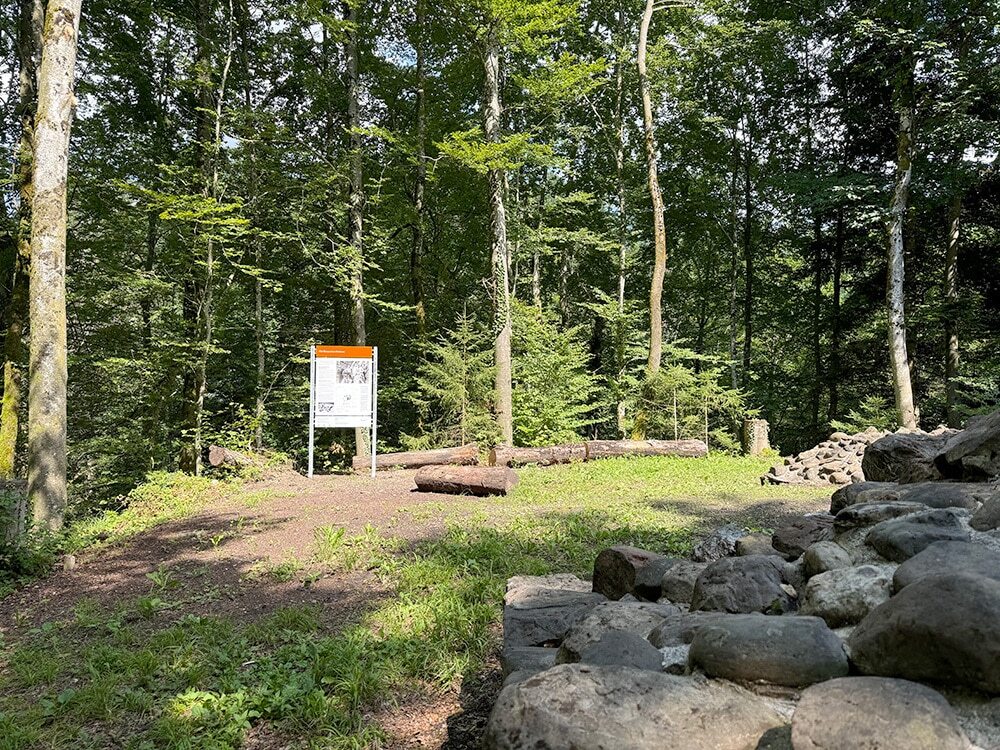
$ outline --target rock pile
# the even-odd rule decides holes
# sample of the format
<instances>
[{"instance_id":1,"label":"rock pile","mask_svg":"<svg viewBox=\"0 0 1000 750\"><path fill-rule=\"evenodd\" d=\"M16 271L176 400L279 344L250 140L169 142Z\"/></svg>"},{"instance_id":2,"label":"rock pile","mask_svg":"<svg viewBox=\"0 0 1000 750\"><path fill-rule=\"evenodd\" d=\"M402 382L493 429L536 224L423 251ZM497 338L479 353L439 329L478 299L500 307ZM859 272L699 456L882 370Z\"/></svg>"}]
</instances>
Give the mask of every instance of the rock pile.
<instances>
[{"instance_id":1,"label":"rock pile","mask_svg":"<svg viewBox=\"0 0 1000 750\"><path fill-rule=\"evenodd\" d=\"M873 479L876 475L893 474L892 481L909 482L938 479L943 475L933 467L933 458L955 431L942 427L929 433L902 428L894 433L871 428L853 435L837 431L818 445L799 454L783 458L781 463L774 466L761 479L761 483L810 485L814 486L843 485ZM884 444L887 440L893 445L889 453L895 456L901 447L919 447L930 454L927 463L931 470L915 465L916 471L912 477L900 478L898 470L880 468L884 462L873 458L873 452L866 450L876 442ZM928 435L938 440L927 441ZM867 465L863 459L867 455Z\"/></svg>"},{"instance_id":2,"label":"rock pile","mask_svg":"<svg viewBox=\"0 0 1000 750\"><path fill-rule=\"evenodd\" d=\"M485 745L492 750L560 748L623 750L814 750L822 748L881 750L1000 750L1000 492L996 484L937 481L912 484L869 482L850 485L834 493L829 514L802 515L763 539L729 526L698 546L699 561L683 560L628 546L607 548L596 559L592 583L566 575L510 579L505 607L504 688L490 718ZM994 420L996 435L979 434L974 449L967 435L919 436L929 444L894 453L890 464L906 476L922 477L922 467L961 444L956 463L943 465L953 476L991 478L1000 437L1000 419Z\"/></svg>"}]
</instances>

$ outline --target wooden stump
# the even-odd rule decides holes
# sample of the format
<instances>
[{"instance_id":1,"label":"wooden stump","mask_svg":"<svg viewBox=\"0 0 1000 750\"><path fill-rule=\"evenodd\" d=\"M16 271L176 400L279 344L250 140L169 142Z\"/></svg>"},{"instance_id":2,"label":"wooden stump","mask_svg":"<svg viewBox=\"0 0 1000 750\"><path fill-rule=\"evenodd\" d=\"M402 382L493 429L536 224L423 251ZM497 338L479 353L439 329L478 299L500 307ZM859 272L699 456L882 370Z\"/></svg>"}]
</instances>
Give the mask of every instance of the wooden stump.
<instances>
[{"instance_id":1,"label":"wooden stump","mask_svg":"<svg viewBox=\"0 0 1000 750\"><path fill-rule=\"evenodd\" d=\"M590 441L586 442L587 460L612 457L627 456L663 456L702 457L707 455L708 449L705 443L700 440L690 439L686 440L602 440Z\"/></svg>"},{"instance_id":2,"label":"wooden stump","mask_svg":"<svg viewBox=\"0 0 1000 750\"><path fill-rule=\"evenodd\" d=\"M214 468L225 468L238 469L252 465L254 462L252 458L244 454L216 445L212 445L209 449L209 463Z\"/></svg>"},{"instance_id":3,"label":"wooden stump","mask_svg":"<svg viewBox=\"0 0 1000 750\"><path fill-rule=\"evenodd\" d=\"M742 439L744 451L751 456L759 456L770 450L769 437L769 425L767 421L762 419L745 419L743 426L743 434Z\"/></svg>"},{"instance_id":4,"label":"wooden stump","mask_svg":"<svg viewBox=\"0 0 1000 750\"><path fill-rule=\"evenodd\" d=\"M518 483L518 475L508 467L455 466L427 466L419 470L414 478L418 491L480 496L505 495Z\"/></svg>"},{"instance_id":5,"label":"wooden stump","mask_svg":"<svg viewBox=\"0 0 1000 750\"><path fill-rule=\"evenodd\" d=\"M587 454L586 446L584 443L531 448L521 448L499 447L490 450L490 466L518 466L532 464L543 466L568 463L586 460Z\"/></svg>"},{"instance_id":6,"label":"wooden stump","mask_svg":"<svg viewBox=\"0 0 1000 750\"><path fill-rule=\"evenodd\" d=\"M479 461L479 448L477 444L473 443L457 447L383 454L376 455L376 469L383 470L398 468L417 468L436 465L476 465ZM372 459L368 456L355 456L352 461L352 467L356 470L365 470L370 468Z\"/></svg>"}]
</instances>

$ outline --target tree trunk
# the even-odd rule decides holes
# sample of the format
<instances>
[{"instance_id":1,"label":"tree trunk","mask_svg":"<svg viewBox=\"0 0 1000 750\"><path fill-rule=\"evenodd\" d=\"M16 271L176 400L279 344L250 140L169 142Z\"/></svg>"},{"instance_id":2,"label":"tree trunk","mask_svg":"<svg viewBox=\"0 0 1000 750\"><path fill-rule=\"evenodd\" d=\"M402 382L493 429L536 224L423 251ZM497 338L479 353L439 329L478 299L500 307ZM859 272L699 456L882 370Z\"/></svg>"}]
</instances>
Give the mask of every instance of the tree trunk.
<instances>
[{"instance_id":1,"label":"tree trunk","mask_svg":"<svg viewBox=\"0 0 1000 750\"><path fill-rule=\"evenodd\" d=\"M51 0L48 4L38 81L38 106L35 124L31 242L28 467L29 500L32 504L36 527L57 530L62 527L67 495L66 414L67 361L65 267L67 216L67 177L71 126L75 109L74 81L81 0Z\"/></svg>"},{"instance_id":2,"label":"tree trunk","mask_svg":"<svg viewBox=\"0 0 1000 750\"><path fill-rule=\"evenodd\" d=\"M729 342L730 376L732 387L737 390L740 386L740 378L737 360L739 319L739 258L738 237L739 233L738 210L738 181L739 177L737 128L733 126L731 152L732 156L730 182L730 237L730 278L729 301Z\"/></svg>"},{"instance_id":3,"label":"tree trunk","mask_svg":"<svg viewBox=\"0 0 1000 750\"><path fill-rule=\"evenodd\" d=\"M839 417L839 382L841 375L841 344L842 332L841 309L843 255L846 231L844 210L841 206L837 212L836 232L833 259L833 292L830 354L827 375L829 387L828 419L832 420Z\"/></svg>"},{"instance_id":4,"label":"tree trunk","mask_svg":"<svg viewBox=\"0 0 1000 750\"><path fill-rule=\"evenodd\" d=\"M492 449L490 453L490 466L516 466L532 464L544 466L582 461L586 460L587 454L586 446L583 442L556 446L529 448L506 448L500 447Z\"/></svg>"},{"instance_id":5,"label":"tree trunk","mask_svg":"<svg viewBox=\"0 0 1000 750\"><path fill-rule=\"evenodd\" d=\"M662 291L667 259L666 236L663 199L659 184L656 145L650 86L647 74L647 47L648 35L654 7L654 0L647 0L640 27L638 50L638 69L643 108L644 139L648 174L648 186L651 198L654 230L654 262L649 301L650 323L649 354L646 371L651 375L659 372L662 356Z\"/></svg>"},{"instance_id":6,"label":"tree trunk","mask_svg":"<svg viewBox=\"0 0 1000 750\"><path fill-rule=\"evenodd\" d=\"M479 496L500 495L507 495L518 482L518 475L508 467L460 466L456 467L436 466L429 466L419 470L414 478L418 491Z\"/></svg>"},{"instance_id":7,"label":"tree trunk","mask_svg":"<svg viewBox=\"0 0 1000 750\"><path fill-rule=\"evenodd\" d=\"M426 153L427 123L426 100L426 71L425 56L426 34L426 0L416 0L416 69L417 151L416 177L414 191L414 227L411 249L411 285L418 335L421 340L426 339L426 327L427 323L423 289L423 273L425 194L427 176Z\"/></svg>"},{"instance_id":8,"label":"tree trunk","mask_svg":"<svg viewBox=\"0 0 1000 750\"><path fill-rule=\"evenodd\" d=\"M820 404L824 380L823 372L822 319L823 256L823 240L821 219L817 211L813 218L813 298L812 321L812 341L814 376L811 386L810 402L811 408L811 426L814 434L819 435Z\"/></svg>"},{"instance_id":9,"label":"tree trunk","mask_svg":"<svg viewBox=\"0 0 1000 750\"><path fill-rule=\"evenodd\" d=\"M490 215L492 291L494 310L495 407L502 446L513 445L512 376L511 339L512 333L509 275L510 262L504 199L505 175L502 169L491 169L488 173ZM500 57L497 39L490 38L484 57L485 77L485 134L487 143L494 144L500 142L502 121L502 108L500 94Z\"/></svg>"},{"instance_id":10,"label":"tree trunk","mask_svg":"<svg viewBox=\"0 0 1000 750\"><path fill-rule=\"evenodd\" d=\"M586 442L588 460L603 458L627 456L670 456L701 457L707 455L707 445L701 440L687 439L689 440L599 440Z\"/></svg>"},{"instance_id":11,"label":"tree trunk","mask_svg":"<svg viewBox=\"0 0 1000 750\"><path fill-rule=\"evenodd\" d=\"M346 73L347 125L349 132L350 164L350 175L348 205L348 241L352 249L350 285L351 317L354 345L366 345L366 327L363 284L364 249L363 242L363 214L365 201L363 175L363 147L359 104L360 88L356 0L345 0L343 4L344 19L348 24L344 45ZM356 456L370 455L368 428L356 427Z\"/></svg>"},{"instance_id":12,"label":"tree trunk","mask_svg":"<svg viewBox=\"0 0 1000 750\"><path fill-rule=\"evenodd\" d=\"M753 315L754 271L754 260L752 238L752 191L751 168L752 142L748 127L745 138L743 154L744 206L743 229L744 279L744 306L743 314L744 322L743 365L744 381L749 379L752 357ZM749 116L746 121L749 125Z\"/></svg>"},{"instance_id":13,"label":"tree trunk","mask_svg":"<svg viewBox=\"0 0 1000 750\"><path fill-rule=\"evenodd\" d=\"M950 203L948 217L948 234L944 278L946 351L945 376L947 415L948 426L957 428L961 426L961 420L957 408L957 394L956 389L960 360L957 326L958 282L958 260L961 232L962 194L956 194Z\"/></svg>"},{"instance_id":14,"label":"tree trunk","mask_svg":"<svg viewBox=\"0 0 1000 750\"><path fill-rule=\"evenodd\" d=\"M19 92L16 113L20 121L20 138L15 173L19 197L19 206L7 323L4 344L5 363L4 368L3 401L0 410L0 479L14 479L19 438L23 380L23 338L28 309L31 251L31 224L33 148L35 113L37 95L36 84L44 14L43 0L21 0L17 46L19 73ZM24 529L16 528L11 531L16 537ZM22 518L24 513L15 513L15 517Z\"/></svg>"},{"instance_id":15,"label":"tree trunk","mask_svg":"<svg viewBox=\"0 0 1000 750\"><path fill-rule=\"evenodd\" d=\"M416 468L432 465L474 465L479 463L479 448L477 444L472 443L458 447L380 454L376 455L376 468L381 470L400 468ZM370 457L355 456L352 462L352 469L362 471L370 468Z\"/></svg>"},{"instance_id":16,"label":"tree trunk","mask_svg":"<svg viewBox=\"0 0 1000 750\"><path fill-rule=\"evenodd\" d=\"M917 428L916 412L912 388L907 349L904 304L904 223L908 202L908 193L912 172L912 106L908 98L899 103L899 121L897 163L894 189L890 207L887 231L887 259L888 263L887 286L888 339L891 371L893 379L896 408L901 427Z\"/></svg>"}]
</instances>

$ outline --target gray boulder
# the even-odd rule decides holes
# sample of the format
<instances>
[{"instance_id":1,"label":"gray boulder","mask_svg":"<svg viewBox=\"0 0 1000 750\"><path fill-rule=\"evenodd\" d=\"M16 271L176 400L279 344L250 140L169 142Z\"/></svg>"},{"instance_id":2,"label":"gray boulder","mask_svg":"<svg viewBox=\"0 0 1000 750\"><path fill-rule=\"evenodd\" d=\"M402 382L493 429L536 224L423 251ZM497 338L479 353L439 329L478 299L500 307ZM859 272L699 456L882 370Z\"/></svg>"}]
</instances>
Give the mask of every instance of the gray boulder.
<instances>
[{"instance_id":1,"label":"gray boulder","mask_svg":"<svg viewBox=\"0 0 1000 750\"><path fill-rule=\"evenodd\" d=\"M897 592L916 581L926 577L941 574L971 573L1000 581L1000 553L982 546L965 542L942 541L933 543L919 553L904 562L896 569L893 579L893 589Z\"/></svg>"},{"instance_id":2,"label":"gray boulder","mask_svg":"<svg viewBox=\"0 0 1000 750\"><path fill-rule=\"evenodd\" d=\"M522 646L504 647L501 658L502 674L505 679L510 675L517 672L537 673L554 666L557 650L553 648Z\"/></svg>"},{"instance_id":3,"label":"gray boulder","mask_svg":"<svg viewBox=\"0 0 1000 750\"><path fill-rule=\"evenodd\" d=\"M833 517L824 513L797 517L775 531L772 536L772 544L775 549L789 559L795 559L802 555L808 547L817 542L832 540L834 536Z\"/></svg>"},{"instance_id":4,"label":"gray boulder","mask_svg":"<svg viewBox=\"0 0 1000 750\"><path fill-rule=\"evenodd\" d=\"M690 644L697 630L705 626L733 616L729 614L716 612L686 612L666 619L649 634L648 639L655 647L661 649Z\"/></svg>"},{"instance_id":5,"label":"gray boulder","mask_svg":"<svg viewBox=\"0 0 1000 750\"><path fill-rule=\"evenodd\" d=\"M848 647L853 661L862 673L963 686L993 693L1000 693L1000 581L968 573L927 576L907 586L885 603L870 612L848 638Z\"/></svg>"},{"instance_id":6,"label":"gray boulder","mask_svg":"<svg viewBox=\"0 0 1000 750\"><path fill-rule=\"evenodd\" d=\"M488 750L541 750L545 748L569 748L584 750L750 750L766 730L784 724L781 718L763 699L732 685L621 667L601 667L576 664L558 666L518 684L507 686L500 694L487 726L485 746Z\"/></svg>"},{"instance_id":7,"label":"gray boulder","mask_svg":"<svg viewBox=\"0 0 1000 750\"><path fill-rule=\"evenodd\" d=\"M912 681L874 677L849 677L836 679L809 687L803 693L792 720L792 743L795 750L846 750L854 748L868 750L969 750L970 744L948 702L938 692Z\"/></svg>"},{"instance_id":8,"label":"gray boulder","mask_svg":"<svg viewBox=\"0 0 1000 750\"><path fill-rule=\"evenodd\" d=\"M506 592L510 593L523 588L569 590L567 591L592 592L592 583L571 574L550 574L541 576L520 575L509 578L506 587Z\"/></svg>"},{"instance_id":9,"label":"gray boulder","mask_svg":"<svg viewBox=\"0 0 1000 750\"><path fill-rule=\"evenodd\" d=\"M927 506L917 503L893 501L895 502L868 502L856 504L843 509L835 517L834 524L836 533L840 534L855 528L861 528L874 525L881 522L927 510Z\"/></svg>"},{"instance_id":10,"label":"gray boulder","mask_svg":"<svg viewBox=\"0 0 1000 750\"><path fill-rule=\"evenodd\" d=\"M882 437L867 447L862 462L862 469L868 481L910 483L939 480L943 477L935 464L935 458L948 440L948 435L930 435L922 433L897 432Z\"/></svg>"},{"instance_id":11,"label":"gray boulder","mask_svg":"<svg viewBox=\"0 0 1000 750\"><path fill-rule=\"evenodd\" d=\"M757 744L755 750L794 750L791 737L791 726L787 725L768 730L760 739Z\"/></svg>"},{"instance_id":12,"label":"gray boulder","mask_svg":"<svg viewBox=\"0 0 1000 750\"><path fill-rule=\"evenodd\" d=\"M695 584L690 607L692 611L702 610L735 613L768 612L776 614L795 610L795 599L783 586L783 563L778 557L757 555L732 558L724 558L710 564L699 576Z\"/></svg>"},{"instance_id":13,"label":"gray boulder","mask_svg":"<svg viewBox=\"0 0 1000 750\"><path fill-rule=\"evenodd\" d=\"M672 567L680 561L676 558L663 557L653 560L636 571L633 593L639 597L654 602L660 599L662 595L662 580L665 573Z\"/></svg>"},{"instance_id":14,"label":"gray boulder","mask_svg":"<svg viewBox=\"0 0 1000 750\"><path fill-rule=\"evenodd\" d=\"M944 476L963 479L967 481L984 481L1000 475L1000 410L991 414L977 416L969 419L964 429L949 437L936 456L935 461L936 467Z\"/></svg>"},{"instance_id":15,"label":"gray boulder","mask_svg":"<svg viewBox=\"0 0 1000 750\"><path fill-rule=\"evenodd\" d=\"M736 554L736 545L738 540L748 534L748 529L737 525L729 524L719 528L695 545L692 554L693 560L697 562L710 562Z\"/></svg>"},{"instance_id":16,"label":"gray boulder","mask_svg":"<svg viewBox=\"0 0 1000 750\"><path fill-rule=\"evenodd\" d=\"M923 482L910 485L902 485L899 494L899 501L918 503L931 508L962 508L975 511L992 494L993 488L989 485L980 483L954 482Z\"/></svg>"},{"instance_id":17,"label":"gray boulder","mask_svg":"<svg viewBox=\"0 0 1000 750\"><path fill-rule=\"evenodd\" d=\"M664 556L642 549L625 545L617 545L600 551L595 561L593 572L593 591L602 594L609 599L616 600L633 592L639 570L665 557Z\"/></svg>"},{"instance_id":18,"label":"gray boulder","mask_svg":"<svg viewBox=\"0 0 1000 750\"><path fill-rule=\"evenodd\" d=\"M831 501L830 514L836 515L845 508L860 502L859 496L866 491L877 491L893 490L899 485L891 482L882 482L864 481L845 486L833 493Z\"/></svg>"},{"instance_id":19,"label":"gray boulder","mask_svg":"<svg viewBox=\"0 0 1000 750\"><path fill-rule=\"evenodd\" d=\"M820 618L812 617L768 617L760 614L732 616L697 629L691 644L688 663L713 677L748 682L760 681L793 687L799 687L846 675L848 671L848 660L841 641Z\"/></svg>"},{"instance_id":20,"label":"gray boulder","mask_svg":"<svg viewBox=\"0 0 1000 750\"><path fill-rule=\"evenodd\" d=\"M778 551L773 548L770 534L755 533L744 536L737 540L736 547L736 556L758 555L781 555Z\"/></svg>"},{"instance_id":21,"label":"gray boulder","mask_svg":"<svg viewBox=\"0 0 1000 750\"><path fill-rule=\"evenodd\" d=\"M969 541L970 535L962 522L964 512L951 509L939 509L926 511L879 523L867 535L866 542L884 558L897 562L902 562L923 550L931 544L940 541Z\"/></svg>"},{"instance_id":22,"label":"gray boulder","mask_svg":"<svg viewBox=\"0 0 1000 750\"><path fill-rule=\"evenodd\" d=\"M700 563L681 560L667 570L661 580L661 591L662 597L671 602L678 603L690 603L694 589L695 582L700 574L708 567L708 563Z\"/></svg>"},{"instance_id":23,"label":"gray boulder","mask_svg":"<svg viewBox=\"0 0 1000 750\"><path fill-rule=\"evenodd\" d=\"M974 529L982 532L1000 529L1000 492L995 492L987 499L986 499L981 507L973 516L969 525Z\"/></svg>"},{"instance_id":24,"label":"gray boulder","mask_svg":"<svg viewBox=\"0 0 1000 750\"><path fill-rule=\"evenodd\" d=\"M597 641L588 645L581 654L580 662L593 665L608 666L616 665L659 672L663 670L663 658L660 652L644 638L632 632L622 631L611 631L606 633Z\"/></svg>"},{"instance_id":25,"label":"gray boulder","mask_svg":"<svg viewBox=\"0 0 1000 750\"><path fill-rule=\"evenodd\" d=\"M520 585L506 593L503 617L504 641L506 646L540 646L561 642L571 626L598 604L608 600L602 594L528 585Z\"/></svg>"},{"instance_id":26,"label":"gray boulder","mask_svg":"<svg viewBox=\"0 0 1000 750\"><path fill-rule=\"evenodd\" d=\"M803 573L806 579L832 570L851 567L853 563L850 555L845 549L835 542L831 541L822 541L811 545L805 552L803 558Z\"/></svg>"},{"instance_id":27,"label":"gray boulder","mask_svg":"<svg viewBox=\"0 0 1000 750\"><path fill-rule=\"evenodd\" d=\"M888 566L863 565L863 566L832 570L812 577L806 585L800 599L800 614L813 615L823 619L831 629L857 624L873 609L888 600L891 596L893 568Z\"/></svg>"},{"instance_id":28,"label":"gray boulder","mask_svg":"<svg viewBox=\"0 0 1000 750\"><path fill-rule=\"evenodd\" d=\"M632 632L645 640L652 630L666 619L679 614L678 608L670 604L610 602L598 604L568 629L565 639L558 650L557 663L570 663L580 661L583 653L588 647L602 639L606 634L614 632Z\"/></svg>"}]
</instances>

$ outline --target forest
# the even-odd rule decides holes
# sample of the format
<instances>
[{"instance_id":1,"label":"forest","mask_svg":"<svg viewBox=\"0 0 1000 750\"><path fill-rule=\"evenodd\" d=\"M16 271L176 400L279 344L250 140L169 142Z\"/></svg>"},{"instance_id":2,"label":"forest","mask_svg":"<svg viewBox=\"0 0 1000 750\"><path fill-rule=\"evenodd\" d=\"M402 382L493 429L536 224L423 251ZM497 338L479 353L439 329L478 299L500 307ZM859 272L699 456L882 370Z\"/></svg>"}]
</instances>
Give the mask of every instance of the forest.
<instances>
[{"instance_id":1,"label":"forest","mask_svg":"<svg viewBox=\"0 0 1000 750\"><path fill-rule=\"evenodd\" d=\"M381 350L379 449L550 444L581 438L708 436L713 451L736 450L744 416L768 419L774 445L787 454L808 447L836 428L956 425L998 403L1000 313L1000 7L990 0L911 0L784 3L767 0L192 0L86 0L19 0L0 5L0 157L5 166L0 207L4 372L0 475L24 477L33 429L41 452L63 440L46 470L68 476L69 513L81 516L114 501L156 469L198 473L210 442L305 460L310 344L370 344ZM366 446L344 431L321 435L318 468L334 471Z\"/></svg>"}]
</instances>

